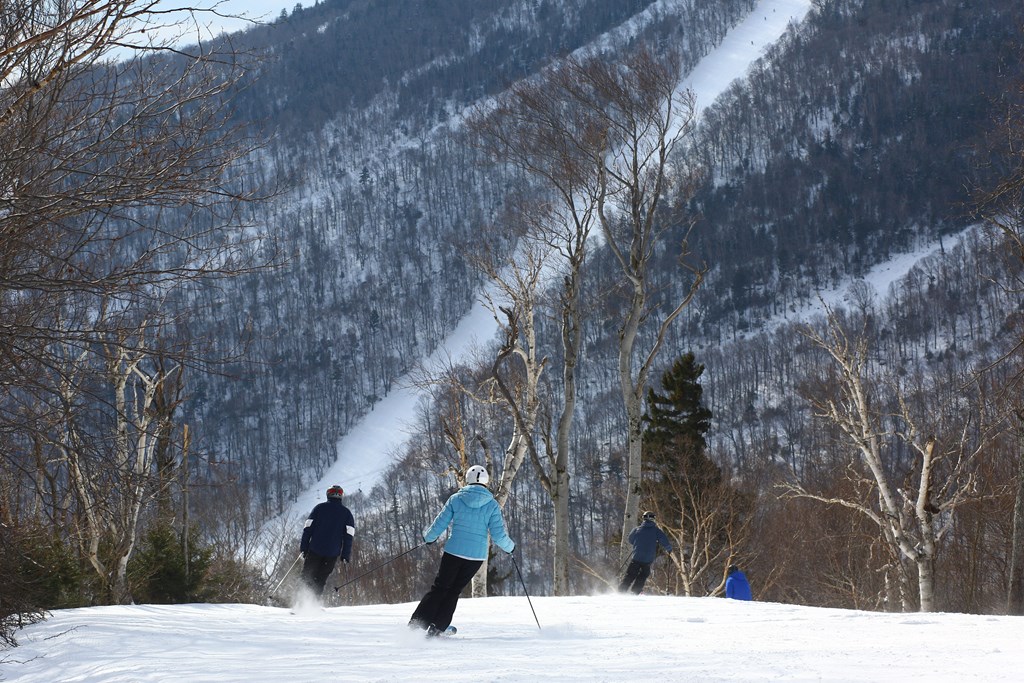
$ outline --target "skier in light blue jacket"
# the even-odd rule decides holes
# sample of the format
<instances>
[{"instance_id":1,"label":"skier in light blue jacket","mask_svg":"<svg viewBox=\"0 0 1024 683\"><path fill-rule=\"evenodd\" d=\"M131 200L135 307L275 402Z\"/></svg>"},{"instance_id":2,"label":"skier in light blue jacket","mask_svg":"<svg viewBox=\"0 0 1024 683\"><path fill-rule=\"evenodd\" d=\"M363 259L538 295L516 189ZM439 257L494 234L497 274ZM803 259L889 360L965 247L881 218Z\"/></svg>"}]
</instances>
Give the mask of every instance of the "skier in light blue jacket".
<instances>
[{"instance_id":1,"label":"skier in light blue jacket","mask_svg":"<svg viewBox=\"0 0 1024 683\"><path fill-rule=\"evenodd\" d=\"M439 569L431 587L421 600L408 623L410 627L426 630L429 636L444 633L450 626L460 594L488 556L489 539L507 553L513 553L515 544L508 535L500 507L486 486L490 478L484 467L475 464L466 471L466 485L450 497L432 524L423 533L423 540L430 545L450 526L452 531L445 545Z\"/></svg>"}]
</instances>

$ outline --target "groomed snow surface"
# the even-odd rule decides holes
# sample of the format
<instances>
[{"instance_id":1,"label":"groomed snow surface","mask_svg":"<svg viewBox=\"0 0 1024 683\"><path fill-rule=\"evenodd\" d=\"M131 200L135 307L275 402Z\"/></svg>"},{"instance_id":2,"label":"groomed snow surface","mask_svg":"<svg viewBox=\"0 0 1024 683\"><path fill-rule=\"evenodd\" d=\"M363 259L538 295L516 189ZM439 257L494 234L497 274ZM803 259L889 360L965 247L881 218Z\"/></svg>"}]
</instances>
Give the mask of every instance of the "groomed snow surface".
<instances>
[{"instance_id":1,"label":"groomed snow surface","mask_svg":"<svg viewBox=\"0 0 1024 683\"><path fill-rule=\"evenodd\" d=\"M889 614L720 599L611 594L591 597L532 597L541 627L539 631L526 596L460 600L455 620L460 632L451 638L428 639L405 626L415 604L299 609L295 614L284 608L244 605L112 606L55 611L48 620L19 632L20 647L0 652L0 680L13 683L98 682L265 683L408 681L528 682L569 681L604 682L641 681L924 681L1024 681L1024 617L947 614Z\"/></svg>"}]
</instances>

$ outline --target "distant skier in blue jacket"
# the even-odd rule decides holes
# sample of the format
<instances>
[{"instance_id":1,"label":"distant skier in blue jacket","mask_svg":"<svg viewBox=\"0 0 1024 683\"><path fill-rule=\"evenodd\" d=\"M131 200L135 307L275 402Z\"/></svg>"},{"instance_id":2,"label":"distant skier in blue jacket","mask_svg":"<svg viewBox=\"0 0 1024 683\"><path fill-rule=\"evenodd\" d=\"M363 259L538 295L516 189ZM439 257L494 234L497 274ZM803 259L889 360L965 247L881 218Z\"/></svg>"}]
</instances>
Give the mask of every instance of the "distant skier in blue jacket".
<instances>
[{"instance_id":1,"label":"distant skier in blue jacket","mask_svg":"<svg viewBox=\"0 0 1024 683\"><path fill-rule=\"evenodd\" d=\"M645 583L651 572L651 566L656 557L659 546L667 552L672 552L672 546L667 536L656 524L654 512L648 511L643 514L643 523L631 531L628 538L633 547L633 554L619 588L621 592L630 591L637 595L643 590Z\"/></svg>"},{"instance_id":2,"label":"distant skier in blue jacket","mask_svg":"<svg viewBox=\"0 0 1024 683\"><path fill-rule=\"evenodd\" d=\"M726 582L726 597L739 600L752 600L752 592L748 581L743 572L735 565L730 565Z\"/></svg>"},{"instance_id":3,"label":"distant skier in blue jacket","mask_svg":"<svg viewBox=\"0 0 1024 683\"><path fill-rule=\"evenodd\" d=\"M318 599L321 595L327 579L333 571L339 556L345 564L350 561L355 526L353 514L342 502L344 492L341 486L335 485L327 489L327 500L315 506L306 521L302 534L300 547L304 560L301 578Z\"/></svg>"},{"instance_id":4,"label":"distant skier in blue jacket","mask_svg":"<svg viewBox=\"0 0 1024 683\"><path fill-rule=\"evenodd\" d=\"M442 633L450 626L460 594L488 556L489 538L508 554L513 552L515 544L508 535L500 507L486 486L490 478L485 468L475 464L466 471L466 485L450 497L432 524L423 533L423 540L430 545L451 525L451 533L445 545L439 569L431 587L421 600L409 622L409 627L424 629L430 636Z\"/></svg>"}]
</instances>

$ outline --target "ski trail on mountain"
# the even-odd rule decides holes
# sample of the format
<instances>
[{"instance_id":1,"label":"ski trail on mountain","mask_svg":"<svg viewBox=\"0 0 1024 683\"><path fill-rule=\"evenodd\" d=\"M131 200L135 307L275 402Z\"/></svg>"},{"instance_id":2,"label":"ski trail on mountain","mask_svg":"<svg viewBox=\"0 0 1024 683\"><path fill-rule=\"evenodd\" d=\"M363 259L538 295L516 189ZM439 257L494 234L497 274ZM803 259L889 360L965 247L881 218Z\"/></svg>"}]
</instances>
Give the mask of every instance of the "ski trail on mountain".
<instances>
[{"instance_id":1,"label":"ski trail on mountain","mask_svg":"<svg viewBox=\"0 0 1024 683\"><path fill-rule=\"evenodd\" d=\"M370 492L390 464L396 460L409 441L421 402L429 400L424 391L412 385L411 378L406 377L338 442L338 458L313 487L301 494L287 510L282 521L291 528L298 528L290 522L305 517L316 503L322 502L327 486L339 484L348 492ZM761 0L749 15L728 32L722 42L703 59L680 84L680 89L690 89L696 94L697 116L737 79L745 77L751 65L783 35L790 23L801 23L811 8L812 0ZM427 369L438 369L470 358L475 349L493 339L498 326L479 296L472 309L440 346L422 365Z\"/></svg>"},{"instance_id":2,"label":"ski trail on mountain","mask_svg":"<svg viewBox=\"0 0 1024 683\"><path fill-rule=\"evenodd\" d=\"M765 49L779 40L791 23L800 24L813 6L811 0L762 0L753 11L726 35L721 44L695 67L681 85L693 91L696 97L697 116L712 103L737 79L745 77L752 64L764 53Z\"/></svg>"}]
</instances>

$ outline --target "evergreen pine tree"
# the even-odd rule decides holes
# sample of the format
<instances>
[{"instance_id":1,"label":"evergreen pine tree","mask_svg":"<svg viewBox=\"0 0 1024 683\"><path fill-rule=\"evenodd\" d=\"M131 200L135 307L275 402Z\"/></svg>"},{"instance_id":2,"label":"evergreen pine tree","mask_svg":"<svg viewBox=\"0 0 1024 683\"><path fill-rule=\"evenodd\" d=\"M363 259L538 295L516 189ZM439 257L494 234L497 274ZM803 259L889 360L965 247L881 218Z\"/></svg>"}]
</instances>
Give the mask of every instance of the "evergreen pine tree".
<instances>
[{"instance_id":1,"label":"evergreen pine tree","mask_svg":"<svg viewBox=\"0 0 1024 683\"><path fill-rule=\"evenodd\" d=\"M159 522L151 527L129 563L129 579L134 600L141 603L170 604L204 601L207 597L204 582L212 561L212 548L201 544L197 528L189 528L189 558L187 564L179 532L166 522Z\"/></svg>"},{"instance_id":2,"label":"evergreen pine tree","mask_svg":"<svg viewBox=\"0 0 1024 683\"><path fill-rule=\"evenodd\" d=\"M656 510L663 521L670 526L685 530L685 511L693 508L693 498L702 492L719 486L722 481L721 471L707 456L705 435L710 429L712 414L702 403L702 387L699 381L705 367L695 362L694 353L688 352L678 358L670 369L663 374L661 380L662 394L649 388L644 432L645 472L644 482L647 506Z\"/></svg>"},{"instance_id":3,"label":"evergreen pine tree","mask_svg":"<svg viewBox=\"0 0 1024 683\"><path fill-rule=\"evenodd\" d=\"M646 458L643 483L646 507L655 511L662 527L672 540L674 547L671 559L674 567L666 578L666 590L687 595L710 595L715 585L714 577L743 549L749 534L753 501L707 454L705 436L710 429L712 414L703 404L700 379L705 367L696 362L691 352L680 356L661 379L662 392L648 391L644 433Z\"/></svg>"}]
</instances>

